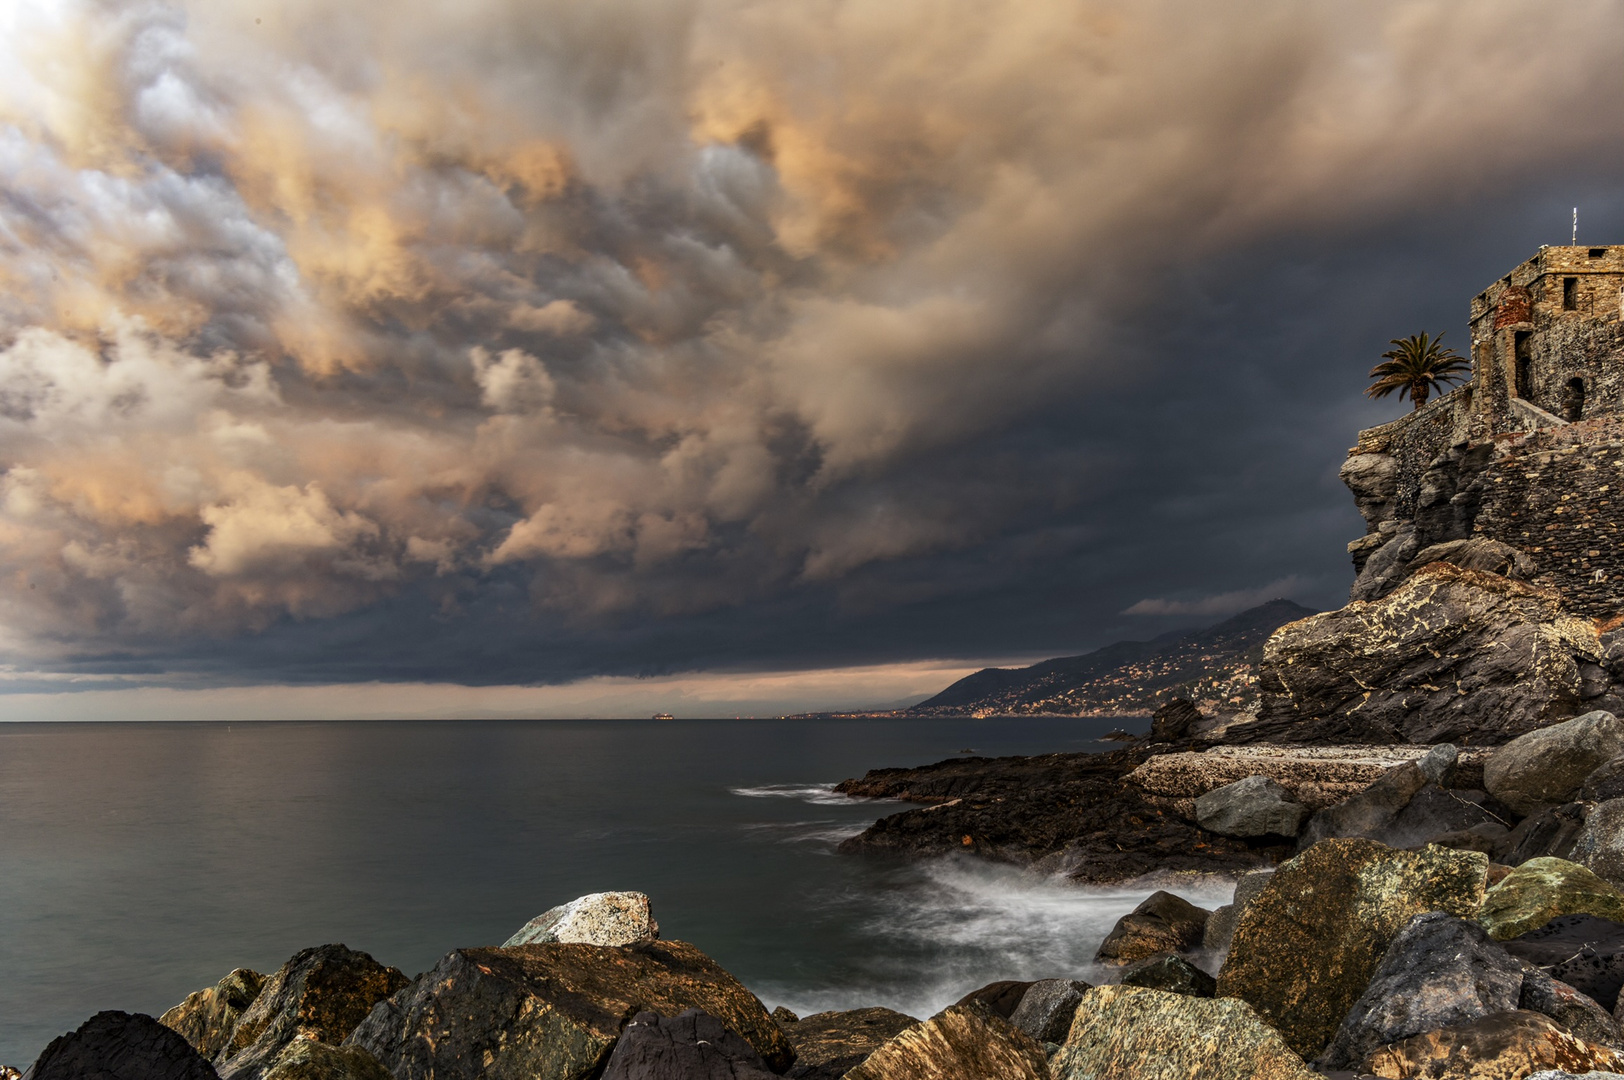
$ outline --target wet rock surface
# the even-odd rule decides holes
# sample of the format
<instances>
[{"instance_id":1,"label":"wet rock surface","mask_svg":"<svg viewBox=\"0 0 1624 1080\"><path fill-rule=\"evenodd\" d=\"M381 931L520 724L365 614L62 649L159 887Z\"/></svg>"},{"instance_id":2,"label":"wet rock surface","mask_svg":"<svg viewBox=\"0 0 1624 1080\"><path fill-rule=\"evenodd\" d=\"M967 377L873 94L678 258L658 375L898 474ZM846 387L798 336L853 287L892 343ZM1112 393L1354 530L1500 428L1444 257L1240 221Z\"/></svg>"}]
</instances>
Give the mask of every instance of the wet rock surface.
<instances>
[{"instance_id":1,"label":"wet rock surface","mask_svg":"<svg viewBox=\"0 0 1624 1080\"><path fill-rule=\"evenodd\" d=\"M908 1028L874 1051L865 1061L846 1074L846 1080L944 1080L951 1077L974 1077L978 1080L1045 1080L1051 1075L1041 1046L980 1002L952 1006L928 1020Z\"/></svg>"},{"instance_id":2,"label":"wet rock surface","mask_svg":"<svg viewBox=\"0 0 1624 1080\"><path fill-rule=\"evenodd\" d=\"M1486 881L1487 859L1481 854L1430 847L1418 852L1396 851L1366 839L1326 839L1280 867L1241 913L1228 956L1218 976L1218 995L1246 1000L1301 1057L1312 1058L1323 1050L1364 990L1396 936L1413 916L1434 910L1466 918L1476 915Z\"/></svg>"},{"instance_id":3,"label":"wet rock surface","mask_svg":"<svg viewBox=\"0 0 1624 1080\"><path fill-rule=\"evenodd\" d=\"M1135 987L1100 986L1086 993L1067 1039L1049 1062L1054 1080L1224 1080L1310 1080L1314 1075L1275 1031L1244 1002L1229 998L1205 999Z\"/></svg>"},{"instance_id":4,"label":"wet rock surface","mask_svg":"<svg viewBox=\"0 0 1624 1080\"><path fill-rule=\"evenodd\" d=\"M873 1007L853 1010L825 1012L790 1021L779 1020L795 1054L795 1064L785 1075L795 1080L837 1080L865 1060L878 1047L919 1022L916 1018L886 1008Z\"/></svg>"},{"instance_id":5,"label":"wet rock surface","mask_svg":"<svg viewBox=\"0 0 1624 1080\"><path fill-rule=\"evenodd\" d=\"M54 1039L23 1075L28 1080L217 1080L216 1072L181 1035L148 1015L106 1010L96 1014L74 1031Z\"/></svg>"},{"instance_id":6,"label":"wet rock surface","mask_svg":"<svg viewBox=\"0 0 1624 1080\"><path fill-rule=\"evenodd\" d=\"M725 1027L719 1019L692 1008L670 1018L651 1012L640 1012L627 1024L614 1048L600 1080L747 1080L773 1080L777 1074L770 1072L752 1045Z\"/></svg>"},{"instance_id":7,"label":"wet rock surface","mask_svg":"<svg viewBox=\"0 0 1624 1080\"><path fill-rule=\"evenodd\" d=\"M309 1039L331 1044L341 1043L378 1003L409 982L400 970L381 964L365 953L351 950L339 943L301 950L268 978L239 1020L216 1064L224 1080L259 1080L284 1048L296 1039Z\"/></svg>"},{"instance_id":8,"label":"wet rock surface","mask_svg":"<svg viewBox=\"0 0 1624 1080\"><path fill-rule=\"evenodd\" d=\"M604 1063L623 1026L640 1011L672 1016L694 1007L710 1014L748 1041L775 1072L793 1063L789 1042L758 1000L721 967L689 943L661 941L622 947L561 943L455 950L403 992L376 1007L347 1041L370 1051L400 1080L454 1080L486 1076L494 1080L571 1080L592 1076Z\"/></svg>"},{"instance_id":9,"label":"wet rock surface","mask_svg":"<svg viewBox=\"0 0 1624 1080\"><path fill-rule=\"evenodd\" d=\"M159 1017L159 1021L179 1033L206 1059L213 1059L228 1046L235 1028L243 1013L253 1002L266 980L265 976L252 970L239 968L232 971L214 986L195 992Z\"/></svg>"},{"instance_id":10,"label":"wet rock surface","mask_svg":"<svg viewBox=\"0 0 1624 1080\"><path fill-rule=\"evenodd\" d=\"M1099 947L1095 957L1096 961L1109 964L1123 964L1161 954L1199 948L1210 912L1166 891L1159 890L1143 901L1130 913L1121 917Z\"/></svg>"},{"instance_id":11,"label":"wet rock surface","mask_svg":"<svg viewBox=\"0 0 1624 1080\"><path fill-rule=\"evenodd\" d=\"M1122 973L1119 984L1199 997L1213 997L1216 990L1216 979L1177 954L1164 954L1130 964Z\"/></svg>"},{"instance_id":12,"label":"wet rock surface","mask_svg":"<svg viewBox=\"0 0 1624 1080\"><path fill-rule=\"evenodd\" d=\"M1610 1013L1617 1013L1620 988L1624 986L1624 924L1589 915L1569 915L1552 919L1537 929L1505 942L1508 953L1534 966L1585 994Z\"/></svg>"},{"instance_id":13,"label":"wet rock surface","mask_svg":"<svg viewBox=\"0 0 1624 1080\"><path fill-rule=\"evenodd\" d=\"M1361 1066L1375 1076L1391 1078L1471 1078L1477 1080L1519 1080L1540 1069L1562 1069L1579 1072L1624 1068L1624 1055L1605 1047L1598 1047L1564 1032L1549 1018L1524 1010L1495 1015L1401 1040L1371 1054Z\"/></svg>"},{"instance_id":14,"label":"wet rock surface","mask_svg":"<svg viewBox=\"0 0 1624 1080\"><path fill-rule=\"evenodd\" d=\"M1015 1011L1033 984L1033 981L1007 980L999 980L976 989L963 996L954 1004L961 1005L980 1003L1007 1020Z\"/></svg>"},{"instance_id":15,"label":"wet rock surface","mask_svg":"<svg viewBox=\"0 0 1624 1080\"><path fill-rule=\"evenodd\" d=\"M1064 1041L1082 997L1091 987L1088 983L1065 979L1050 979L1033 982L1010 1017L1011 1023L1040 1043L1059 1043Z\"/></svg>"}]
</instances>

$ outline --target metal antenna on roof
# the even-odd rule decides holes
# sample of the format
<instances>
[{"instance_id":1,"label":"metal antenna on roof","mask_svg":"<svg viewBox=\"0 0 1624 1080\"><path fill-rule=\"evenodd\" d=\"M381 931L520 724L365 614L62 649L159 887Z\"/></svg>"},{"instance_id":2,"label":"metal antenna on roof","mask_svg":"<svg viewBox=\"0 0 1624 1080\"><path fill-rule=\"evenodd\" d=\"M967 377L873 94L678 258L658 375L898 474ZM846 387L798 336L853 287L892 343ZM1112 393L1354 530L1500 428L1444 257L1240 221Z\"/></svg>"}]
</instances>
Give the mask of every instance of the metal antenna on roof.
<instances>
[{"instance_id":1,"label":"metal antenna on roof","mask_svg":"<svg viewBox=\"0 0 1624 1080\"><path fill-rule=\"evenodd\" d=\"M1577 207L1573 207L1572 230L1572 236L1571 245L1577 246L1577 219L1578 221Z\"/></svg>"}]
</instances>

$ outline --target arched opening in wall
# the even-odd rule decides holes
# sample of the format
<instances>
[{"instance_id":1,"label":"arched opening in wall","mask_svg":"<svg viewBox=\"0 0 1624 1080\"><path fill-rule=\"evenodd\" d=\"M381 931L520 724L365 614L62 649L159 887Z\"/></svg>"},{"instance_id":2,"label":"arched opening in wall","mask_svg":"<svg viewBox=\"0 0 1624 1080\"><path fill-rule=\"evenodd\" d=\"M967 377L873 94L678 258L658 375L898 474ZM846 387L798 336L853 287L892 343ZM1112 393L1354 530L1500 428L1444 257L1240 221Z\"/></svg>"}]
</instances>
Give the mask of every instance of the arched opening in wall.
<instances>
[{"instance_id":1,"label":"arched opening in wall","mask_svg":"<svg viewBox=\"0 0 1624 1080\"><path fill-rule=\"evenodd\" d=\"M1563 418L1571 422L1579 421L1582 417L1585 399L1585 388L1583 379L1576 377L1569 380L1564 393L1563 406Z\"/></svg>"},{"instance_id":2,"label":"arched opening in wall","mask_svg":"<svg viewBox=\"0 0 1624 1080\"><path fill-rule=\"evenodd\" d=\"M1515 331L1514 338L1515 381L1515 396L1529 401L1531 395L1531 378L1532 356L1531 339L1532 335L1530 331Z\"/></svg>"}]
</instances>

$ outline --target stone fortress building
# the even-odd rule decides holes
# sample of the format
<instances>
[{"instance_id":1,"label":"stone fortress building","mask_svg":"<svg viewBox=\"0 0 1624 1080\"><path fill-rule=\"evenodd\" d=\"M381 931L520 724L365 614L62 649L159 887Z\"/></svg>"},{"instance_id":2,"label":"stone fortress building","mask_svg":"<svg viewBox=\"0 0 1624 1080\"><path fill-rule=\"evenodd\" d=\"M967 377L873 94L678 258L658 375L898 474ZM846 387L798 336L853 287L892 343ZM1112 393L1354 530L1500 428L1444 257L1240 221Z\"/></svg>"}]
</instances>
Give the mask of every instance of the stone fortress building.
<instances>
[{"instance_id":1,"label":"stone fortress building","mask_svg":"<svg viewBox=\"0 0 1624 1080\"><path fill-rule=\"evenodd\" d=\"M1572 611L1603 618L1624 612L1624 321L1624 246L1594 247L1546 247L1472 299L1470 307L1472 379L1396 421L1363 431L1340 472L1367 523L1367 534L1348 545L1358 575L1349 598L1363 601L1385 595L1423 564L1441 560L1559 589Z\"/></svg>"}]
</instances>

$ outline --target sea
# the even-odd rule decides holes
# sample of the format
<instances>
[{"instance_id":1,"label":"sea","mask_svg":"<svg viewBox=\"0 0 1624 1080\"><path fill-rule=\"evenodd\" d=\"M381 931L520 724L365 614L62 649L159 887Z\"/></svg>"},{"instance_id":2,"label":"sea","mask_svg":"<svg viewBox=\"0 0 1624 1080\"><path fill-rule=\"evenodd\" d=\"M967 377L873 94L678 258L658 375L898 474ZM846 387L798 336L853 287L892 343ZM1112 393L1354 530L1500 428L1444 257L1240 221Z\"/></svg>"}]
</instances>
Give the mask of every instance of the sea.
<instances>
[{"instance_id":1,"label":"sea","mask_svg":"<svg viewBox=\"0 0 1624 1080\"><path fill-rule=\"evenodd\" d=\"M1150 890L1082 888L1016 868L956 857L917 863L837 854L836 844L905 804L835 795L832 784L875 767L920 765L971 752L983 756L1107 750L1110 729L1145 730L1148 719L893 719L143 723L0 723L0 1063L26 1069L48 1042L104 1008L157 1014L239 966L269 973L303 947L339 941L415 976L453 948L500 944L535 914L589 892L635 889L649 894L662 937L691 941L763 999L801 1014L882 1004L923 1018L991 980L1097 976L1090 958L1112 924Z\"/></svg>"}]
</instances>

